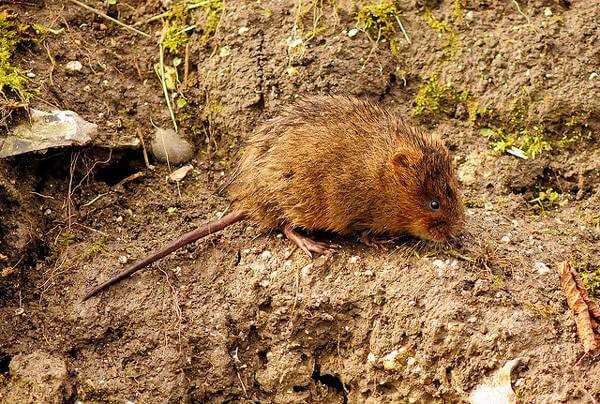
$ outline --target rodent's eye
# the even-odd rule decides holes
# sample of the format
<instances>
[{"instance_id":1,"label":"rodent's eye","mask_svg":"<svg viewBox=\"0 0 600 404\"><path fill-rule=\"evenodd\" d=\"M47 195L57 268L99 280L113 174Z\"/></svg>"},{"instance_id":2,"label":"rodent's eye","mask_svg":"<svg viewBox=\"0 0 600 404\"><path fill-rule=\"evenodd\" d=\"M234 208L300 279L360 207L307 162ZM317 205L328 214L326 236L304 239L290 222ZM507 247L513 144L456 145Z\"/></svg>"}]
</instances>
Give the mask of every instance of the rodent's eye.
<instances>
[{"instance_id":1,"label":"rodent's eye","mask_svg":"<svg viewBox=\"0 0 600 404\"><path fill-rule=\"evenodd\" d=\"M432 199L429 203L429 207L433 210L438 210L440 208L440 204L438 200L436 199Z\"/></svg>"}]
</instances>

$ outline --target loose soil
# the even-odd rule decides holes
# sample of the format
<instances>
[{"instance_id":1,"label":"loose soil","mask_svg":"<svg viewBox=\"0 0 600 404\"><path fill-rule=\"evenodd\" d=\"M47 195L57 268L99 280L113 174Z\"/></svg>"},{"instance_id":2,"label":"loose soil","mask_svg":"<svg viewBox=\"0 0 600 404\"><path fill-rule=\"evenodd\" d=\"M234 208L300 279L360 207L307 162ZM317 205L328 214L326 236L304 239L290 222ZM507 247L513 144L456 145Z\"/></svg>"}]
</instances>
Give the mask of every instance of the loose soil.
<instances>
[{"instance_id":1,"label":"loose soil","mask_svg":"<svg viewBox=\"0 0 600 404\"><path fill-rule=\"evenodd\" d=\"M4 5L24 22L65 29L18 53L16 65L35 74L28 84L36 91L31 107L71 109L100 128L93 147L60 149L0 161L0 401L7 402L233 402L459 402L491 372L516 357L524 360L513 372L513 388L521 402L595 402L600 399L600 367L596 355L584 355L559 283L557 265L568 258L578 270L598 270L600 250L600 113L600 6L596 0L566 1L537 0L513 2L399 2L398 9L411 43L399 33L399 50L394 57L386 41L376 45L363 31L351 38L347 32L356 26L354 1L320 2L302 18L297 17L297 0L229 1L214 37L204 46L193 36L188 51L189 75L179 89L189 104L177 110L182 134L196 146L195 168L178 187L164 179L175 167L160 165L153 171L145 168L141 149L119 147L142 135L148 144L155 126L172 126L155 70L162 21L139 26L150 38L127 31L67 1ZM85 291L153 249L225 211L229 203L221 191L243 143L256 124L299 95L337 92L371 97L445 138L455 157L468 207L468 226L460 249L401 237L382 248L364 246L354 239L329 238L339 247L333 257L310 260L279 234L261 234L251 224L241 223L175 253L89 301L79 302ZM511 115L516 101L526 105L519 125L540 127L555 141L577 124L585 135L530 160L495 154L462 103L419 120L411 115L419 89L432 77L468 92L472 101L503 116ZM98 0L87 3L131 25L165 11L163 1L120 0L112 7ZM405 348L410 358L388 371L367 360ZM541 207L530 200L549 187L559 193L559 204ZM305 41L302 50L290 46L295 21ZM449 29L434 29L427 21L428 10ZM75 59L84 64L81 72L68 72L64 65ZM307 40L315 19L322 28ZM142 171L144 176L122 184L129 175Z\"/></svg>"}]
</instances>

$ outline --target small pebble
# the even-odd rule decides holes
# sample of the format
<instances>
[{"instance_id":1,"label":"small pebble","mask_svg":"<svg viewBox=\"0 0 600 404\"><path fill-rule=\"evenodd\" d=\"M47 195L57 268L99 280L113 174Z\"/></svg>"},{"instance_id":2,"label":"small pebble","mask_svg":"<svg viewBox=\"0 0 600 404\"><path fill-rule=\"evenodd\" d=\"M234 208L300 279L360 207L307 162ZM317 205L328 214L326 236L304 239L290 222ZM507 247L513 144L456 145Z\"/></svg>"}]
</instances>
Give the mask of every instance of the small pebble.
<instances>
[{"instance_id":1,"label":"small pebble","mask_svg":"<svg viewBox=\"0 0 600 404\"><path fill-rule=\"evenodd\" d=\"M161 162L165 162L169 161L170 164L180 164L188 162L193 158L194 152L192 145L187 141L179 136L173 129L166 129L158 128L155 133L151 142L151 147L152 153L157 160Z\"/></svg>"},{"instance_id":2,"label":"small pebble","mask_svg":"<svg viewBox=\"0 0 600 404\"><path fill-rule=\"evenodd\" d=\"M378 359L377 357L374 353L370 352L367 357L367 363L371 365L372 365L376 363Z\"/></svg>"},{"instance_id":3,"label":"small pebble","mask_svg":"<svg viewBox=\"0 0 600 404\"><path fill-rule=\"evenodd\" d=\"M20 315L24 314L25 311L22 307L15 310L15 315Z\"/></svg>"},{"instance_id":4,"label":"small pebble","mask_svg":"<svg viewBox=\"0 0 600 404\"><path fill-rule=\"evenodd\" d=\"M76 60L66 63L65 67L68 71L73 72L79 72L81 71L83 66L82 66L81 62L80 62Z\"/></svg>"},{"instance_id":5,"label":"small pebble","mask_svg":"<svg viewBox=\"0 0 600 404\"><path fill-rule=\"evenodd\" d=\"M300 272L302 277L307 277L310 273L310 272L313 267L313 263L309 263L311 264L308 264L303 267L302 268Z\"/></svg>"},{"instance_id":6,"label":"small pebble","mask_svg":"<svg viewBox=\"0 0 600 404\"><path fill-rule=\"evenodd\" d=\"M250 28L243 26L238 29L238 34L241 35L242 35L248 32Z\"/></svg>"},{"instance_id":7,"label":"small pebble","mask_svg":"<svg viewBox=\"0 0 600 404\"><path fill-rule=\"evenodd\" d=\"M534 264L534 269L538 274L543 275L547 274L547 273L551 272L550 268L544 263L540 261L536 261Z\"/></svg>"},{"instance_id":8,"label":"small pebble","mask_svg":"<svg viewBox=\"0 0 600 404\"><path fill-rule=\"evenodd\" d=\"M592 80L593 80L597 79L599 76L599 74L595 72L592 72L589 77L590 82Z\"/></svg>"},{"instance_id":9,"label":"small pebble","mask_svg":"<svg viewBox=\"0 0 600 404\"><path fill-rule=\"evenodd\" d=\"M267 279L260 281L259 286L260 284L260 286L265 288L269 286L270 284L269 280L265 280Z\"/></svg>"},{"instance_id":10,"label":"small pebble","mask_svg":"<svg viewBox=\"0 0 600 404\"><path fill-rule=\"evenodd\" d=\"M548 7L547 6L544 10L544 16L549 17L553 15L553 14L552 10Z\"/></svg>"},{"instance_id":11,"label":"small pebble","mask_svg":"<svg viewBox=\"0 0 600 404\"><path fill-rule=\"evenodd\" d=\"M465 19L469 21L473 21L474 17L474 15L473 11L469 10L471 11L468 11L465 15Z\"/></svg>"},{"instance_id":12,"label":"small pebble","mask_svg":"<svg viewBox=\"0 0 600 404\"><path fill-rule=\"evenodd\" d=\"M506 235L501 238L501 242L505 243L509 243L510 241L510 237L507 235Z\"/></svg>"},{"instance_id":13,"label":"small pebble","mask_svg":"<svg viewBox=\"0 0 600 404\"><path fill-rule=\"evenodd\" d=\"M348 263L351 264L355 264L359 261L360 257L358 256L352 256L348 259Z\"/></svg>"},{"instance_id":14,"label":"small pebble","mask_svg":"<svg viewBox=\"0 0 600 404\"><path fill-rule=\"evenodd\" d=\"M26 75L29 78L34 78L36 77L35 73L31 72L27 72Z\"/></svg>"},{"instance_id":15,"label":"small pebble","mask_svg":"<svg viewBox=\"0 0 600 404\"><path fill-rule=\"evenodd\" d=\"M123 265L127 263L128 261L128 260L127 256L119 256L118 258L118 262Z\"/></svg>"},{"instance_id":16,"label":"small pebble","mask_svg":"<svg viewBox=\"0 0 600 404\"><path fill-rule=\"evenodd\" d=\"M123 221L123 217L122 216L118 216L115 220L118 224L119 223Z\"/></svg>"},{"instance_id":17,"label":"small pebble","mask_svg":"<svg viewBox=\"0 0 600 404\"><path fill-rule=\"evenodd\" d=\"M347 36L351 38L355 37L359 32L360 31L356 28L352 28L347 32Z\"/></svg>"}]
</instances>

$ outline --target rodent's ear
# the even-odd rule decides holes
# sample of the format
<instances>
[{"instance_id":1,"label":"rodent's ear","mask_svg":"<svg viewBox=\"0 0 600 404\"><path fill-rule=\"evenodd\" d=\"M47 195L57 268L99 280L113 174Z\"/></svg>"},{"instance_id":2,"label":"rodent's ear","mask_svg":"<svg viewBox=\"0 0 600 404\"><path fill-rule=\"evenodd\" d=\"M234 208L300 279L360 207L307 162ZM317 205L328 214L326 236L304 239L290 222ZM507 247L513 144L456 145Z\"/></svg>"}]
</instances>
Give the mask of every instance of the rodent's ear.
<instances>
[{"instance_id":1,"label":"rodent's ear","mask_svg":"<svg viewBox=\"0 0 600 404\"><path fill-rule=\"evenodd\" d=\"M420 162L423 157L423 153L417 149L407 148L403 148L398 150L392 159L392 164L397 168L407 168L416 166Z\"/></svg>"}]
</instances>

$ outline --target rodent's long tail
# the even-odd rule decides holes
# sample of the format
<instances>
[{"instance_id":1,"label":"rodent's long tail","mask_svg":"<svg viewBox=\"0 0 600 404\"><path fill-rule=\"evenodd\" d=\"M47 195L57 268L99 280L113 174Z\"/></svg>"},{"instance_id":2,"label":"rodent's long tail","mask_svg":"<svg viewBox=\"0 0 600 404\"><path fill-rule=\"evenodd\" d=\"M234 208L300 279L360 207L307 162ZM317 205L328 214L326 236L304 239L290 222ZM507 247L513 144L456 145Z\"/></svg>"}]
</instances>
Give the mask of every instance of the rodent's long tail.
<instances>
[{"instance_id":1,"label":"rodent's long tail","mask_svg":"<svg viewBox=\"0 0 600 404\"><path fill-rule=\"evenodd\" d=\"M166 256L172 252L203 237L217 232L239 221L243 220L246 216L246 212L232 212L219 219L201 226L196 229L185 234L165 247L152 253L145 258L137 262L130 267L88 292L83 298L82 302L86 300L119 281L130 276L134 273L141 269Z\"/></svg>"}]
</instances>

